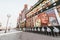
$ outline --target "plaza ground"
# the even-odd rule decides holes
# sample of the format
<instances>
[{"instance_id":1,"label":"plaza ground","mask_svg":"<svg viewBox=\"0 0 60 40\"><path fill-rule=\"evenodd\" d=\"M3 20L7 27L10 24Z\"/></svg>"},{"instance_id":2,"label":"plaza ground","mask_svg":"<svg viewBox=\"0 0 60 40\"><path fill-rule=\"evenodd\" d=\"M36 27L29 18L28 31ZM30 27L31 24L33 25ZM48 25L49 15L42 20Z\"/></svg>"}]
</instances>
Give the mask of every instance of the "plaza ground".
<instances>
[{"instance_id":1,"label":"plaza ground","mask_svg":"<svg viewBox=\"0 0 60 40\"><path fill-rule=\"evenodd\" d=\"M44 35L35 33L25 32L20 31L16 31L14 32L6 33L0 34L0 40L60 40L60 37L56 37Z\"/></svg>"}]
</instances>

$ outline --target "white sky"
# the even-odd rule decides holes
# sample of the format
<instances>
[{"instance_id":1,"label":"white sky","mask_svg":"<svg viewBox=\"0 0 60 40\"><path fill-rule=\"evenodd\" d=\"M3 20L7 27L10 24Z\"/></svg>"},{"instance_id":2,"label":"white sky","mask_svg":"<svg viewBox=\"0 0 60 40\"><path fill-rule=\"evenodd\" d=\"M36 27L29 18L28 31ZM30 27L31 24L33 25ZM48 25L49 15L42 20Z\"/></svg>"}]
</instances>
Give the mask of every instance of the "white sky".
<instances>
[{"instance_id":1,"label":"white sky","mask_svg":"<svg viewBox=\"0 0 60 40\"><path fill-rule=\"evenodd\" d=\"M20 11L23 9L24 5L24 4L28 4L29 9L30 7L30 6L34 5L38 0L0 0L0 22L1 22L3 27L7 26L6 25L7 19L7 14L10 14L11 16L9 22L8 26L9 25L11 25L12 28L16 27L17 19Z\"/></svg>"}]
</instances>

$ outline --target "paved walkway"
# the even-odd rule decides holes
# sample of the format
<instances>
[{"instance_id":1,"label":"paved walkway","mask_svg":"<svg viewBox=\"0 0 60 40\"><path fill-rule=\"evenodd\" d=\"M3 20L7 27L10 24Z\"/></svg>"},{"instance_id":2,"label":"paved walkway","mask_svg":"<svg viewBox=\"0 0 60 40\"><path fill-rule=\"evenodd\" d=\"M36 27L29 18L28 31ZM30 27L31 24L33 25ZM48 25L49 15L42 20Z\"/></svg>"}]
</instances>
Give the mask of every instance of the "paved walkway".
<instances>
[{"instance_id":1,"label":"paved walkway","mask_svg":"<svg viewBox=\"0 0 60 40\"><path fill-rule=\"evenodd\" d=\"M14 31L16 32L12 32L0 34L0 40L22 40L20 39L21 37L21 31Z\"/></svg>"},{"instance_id":2,"label":"paved walkway","mask_svg":"<svg viewBox=\"0 0 60 40\"><path fill-rule=\"evenodd\" d=\"M38 34L25 32L20 31L16 31L14 32L8 33L0 34L0 40L60 40L60 37L55 37L49 36Z\"/></svg>"},{"instance_id":3,"label":"paved walkway","mask_svg":"<svg viewBox=\"0 0 60 40\"><path fill-rule=\"evenodd\" d=\"M55 37L49 36L38 34L31 33L23 32L22 35L23 33L22 37L24 38L21 39L26 40L60 40L60 37Z\"/></svg>"}]
</instances>

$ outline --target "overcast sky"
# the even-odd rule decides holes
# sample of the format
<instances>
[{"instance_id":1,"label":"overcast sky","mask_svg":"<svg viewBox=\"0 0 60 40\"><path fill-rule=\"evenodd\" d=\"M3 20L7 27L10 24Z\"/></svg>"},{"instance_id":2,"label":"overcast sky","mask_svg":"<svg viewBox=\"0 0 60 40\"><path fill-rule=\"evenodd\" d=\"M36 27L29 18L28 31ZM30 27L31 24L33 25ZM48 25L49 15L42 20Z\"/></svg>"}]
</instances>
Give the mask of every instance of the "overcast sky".
<instances>
[{"instance_id":1,"label":"overcast sky","mask_svg":"<svg viewBox=\"0 0 60 40\"><path fill-rule=\"evenodd\" d=\"M5 27L6 26L7 18L7 14L10 14L11 16L9 20L9 24L7 25L11 25L12 28L16 27L17 19L20 12L23 8L24 4L28 4L28 8L31 8L29 7L33 5L38 1L36 0L0 0L0 22L2 23L2 27Z\"/></svg>"}]
</instances>

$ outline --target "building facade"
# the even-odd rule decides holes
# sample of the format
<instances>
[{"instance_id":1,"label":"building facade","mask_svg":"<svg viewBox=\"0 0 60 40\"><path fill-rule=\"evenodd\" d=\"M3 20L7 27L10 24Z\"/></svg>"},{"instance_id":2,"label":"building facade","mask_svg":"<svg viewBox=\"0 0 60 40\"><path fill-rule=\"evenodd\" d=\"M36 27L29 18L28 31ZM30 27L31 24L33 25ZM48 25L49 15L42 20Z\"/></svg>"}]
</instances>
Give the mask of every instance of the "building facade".
<instances>
[{"instance_id":1,"label":"building facade","mask_svg":"<svg viewBox=\"0 0 60 40\"><path fill-rule=\"evenodd\" d=\"M25 27L25 22L26 18L25 14L26 14L28 10L28 6L29 5L25 4L23 10L22 10L20 14L19 12L19 25L21 26L18 26L22 28Z\"/></svg>"},{"instance_id":2,"label":"building facade","mask_svg":"<svg viewBox=\"0 0 60 40\"><path fill-rule=\"evenodd\" d=\"M60 0L40 0L34 5L33 6L31 10L30 8L30 10L26 15L26 27L35 27L48 26L56 26L60 25L59 19L57 13L58 15L57 9L56 8L58 4L59 6L59 2L58 1ZM56 6L54 6L54 4L56 1Z\"/></svg>"}]
</instances>

